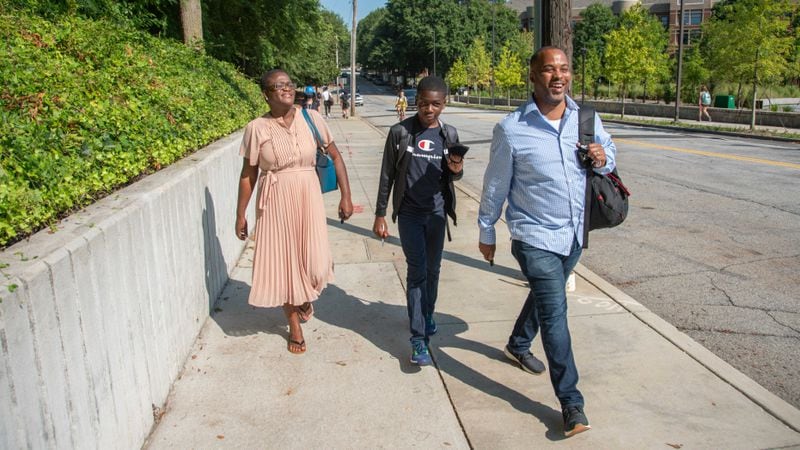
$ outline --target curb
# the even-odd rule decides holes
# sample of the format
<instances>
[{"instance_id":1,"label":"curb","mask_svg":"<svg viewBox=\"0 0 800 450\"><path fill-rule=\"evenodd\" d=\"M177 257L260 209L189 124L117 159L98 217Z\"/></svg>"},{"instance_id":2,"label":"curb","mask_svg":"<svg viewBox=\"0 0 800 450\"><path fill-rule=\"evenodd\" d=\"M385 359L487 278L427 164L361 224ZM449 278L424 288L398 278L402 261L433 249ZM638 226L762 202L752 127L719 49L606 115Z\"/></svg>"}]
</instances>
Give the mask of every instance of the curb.
<instances>
[{"instance_id":1,"label":"curb","mask_svg":"<svg viewBox=\"0 0 800 450\"><path fill-rule=\"evenodd\" d=\"M787 402L773 394L732 366L717 356L669 323L652 312L632 298L579 263L575 268L575 272L641 321L721 379L739 391L770 414L795 431L800 432L800 411Z\"/></svg>"},{"instance_id":2,"label":"curb","mask_svg":"<svg viewBox=\"0 0 800 450\"><path fill-rule=\"evenodd\" d=\"M800 139L794 138L776 136L752 134L743 132L716 130L707 130L681 126L677 126L666 124L651 124L615 119L606 117L602 119L604 123L611 123L641 127L681 131L685 132L694 133L714 134L733 137L748 138L763 140L796 143L800 143ZM505 112L510 112L514 110L506 107L500 108L490 105L477 105L453 102L448 104L448 106L455 107L473 108L477 106L482 109ZM663 117L652 116L656 120ZM599 113L602 115L609 115L605 113Z\"/></svg>"},{"instance_id":3,"label":"curb","mask_svg":"<svg viewBox=\"0 0 800 450\"><path fill-rule=\"evenodd\" d=\"M711 130L706 130L682 126L678 125L676 126L665 124L652 124L633 122L609 118L603 118L603 123L611 123L635 126L639 127L672 130L692 133L705 134L713 134L734 137L749 138L763 140L776 141L794 143L800 143L800 139L796 138L751 134L733 131Z\"/></svg>"},{"instance_id":4,"label":"curb","mask_svg":"<svg viewBox=\"0 0 800 450\"><path fill-rule=\"evenodd\" d=\"M574 270L576 274L608 296L612 300L711 372L740 392L771 415L795 431L800 433L800 410L790 404L769 391L720 358L637 301L578 262ZM456 182L456 188L472 200L480 204L480 196ZM506 221L501 217L500 221Z\"/></svg>"}]
</instances>

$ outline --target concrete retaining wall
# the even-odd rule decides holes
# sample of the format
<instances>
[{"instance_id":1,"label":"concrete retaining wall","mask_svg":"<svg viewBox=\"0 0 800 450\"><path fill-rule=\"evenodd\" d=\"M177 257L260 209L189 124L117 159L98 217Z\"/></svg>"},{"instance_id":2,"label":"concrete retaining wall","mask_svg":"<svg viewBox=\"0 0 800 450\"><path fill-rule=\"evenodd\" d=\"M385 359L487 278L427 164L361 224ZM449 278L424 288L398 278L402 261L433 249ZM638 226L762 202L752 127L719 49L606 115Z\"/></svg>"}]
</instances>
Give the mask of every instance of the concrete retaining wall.
<instances>
[{"instance_id":1,"label":"concrete retaining wall","mask_svg":"<svg viewBox=\"0 0 800 450\"><path fill-rule=\"evenodd\" d=\"M625 115L667 118L673 118L675 111L674 105L647 103L639 103L631 101L625 101ZM784 112L777 112L758 110L756 114L756 125L772 126L790 128L800 128L800 113ZM723 122L749 125L751 121L751 109L725 109L711 107L709 112L715 122ZM595 107L599 113L616 114L622 114L622 102L596 101L587 99L586 103ZM680 105L680 119L685 120L696 121L698 117L698 107L693 105ZM495 105L507 105L508 101L504 98L495 98ZM457 102L466 102L468 97L453 95L453 100ZM481 97L480 102L483 106L491 104L491 99ZM478 97L469 96L469 104L478 104ZM520 105L524 101L512 99L510 103L513 107Z\"/></svg>"},{"instance_id":2,"label":"concrete retaining wall","mask_svg":"<svg viewBox=\"0 0 800 450\"><path fill-rule=\"evenodd\" d=\"M237 150L242 133L235 133L159 172L108 197L61 222L56 231L44 231L0 253L1 278L0 291L0 448L140 448L154 422L154 411L164 406L171 386L183 366L191 346L244 247L233 233L240 162Z\"/></svg>"}]
</instances>

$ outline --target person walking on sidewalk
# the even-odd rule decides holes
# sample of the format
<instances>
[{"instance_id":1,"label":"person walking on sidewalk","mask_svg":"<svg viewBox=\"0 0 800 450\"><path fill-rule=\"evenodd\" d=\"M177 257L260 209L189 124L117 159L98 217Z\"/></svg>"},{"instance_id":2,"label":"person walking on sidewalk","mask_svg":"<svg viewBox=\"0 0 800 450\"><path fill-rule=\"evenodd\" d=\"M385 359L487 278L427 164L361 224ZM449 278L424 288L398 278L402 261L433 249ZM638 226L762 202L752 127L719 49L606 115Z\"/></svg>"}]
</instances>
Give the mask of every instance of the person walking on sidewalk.
<instances>
[{"instance_id":1,"label":"person walking on sidewalk","mask_svg":"<svg viewBox=\"0 0 800 450\"><path fill-rule=\"evenodd\" d=\"M709 122L713 121L712 120L708 111L711 104L711 95L705 85L701 85L698 101L699 110L698 115L698 121L702 121L703 115L707 117Z\"/></svg>"},{"instance_id":2,"label":"person walking on sidewalk","mask_svg":"<svg viewBox=\"0 0 800 450\"><path fill-rule=\"evenodd\" d=\"M398 94L398 97L395 105L397 113L398 119L401 121L405 119L405 115L408 104L407 97L405 96L405 92L401 89Z\"/></svg>"},{"instance_id":3,"label":"person walking on sidewalk","mask_svg":"<svg viewBox=\"0 0 800 450\"><path fill-rule=\"evenodd\" d=\"M325 118L330 118L331 108L333 104L333 98L330 91L329 92L328 86L323 86L322 97L324 108Z\"/></svg>"},{"instance_id":4,"label":"person walking on sidewalk","mask_svg":"<svg viewBox=\"0 0 800 450\"><path fill-rule=\"evenodd\" d=\"M543 47L532 56L529 75L534 87L533 98L521 106L495 126L484 182L478 219L480 232L479 249L486 261L493 261L496 249L495 225L507 200L506 220L512 237L511 250L529 283L530 291L515 324L504 351L511 360L526 372L542 374L546 366L530 352L531 343L540 330L543 345L550 372L550 379L562 409L565 436L571 436L590 428L584 409L584 398L577 388L578 373L573 355L567 319L566 279L578 261L582 250L586 173L578 153L579 107L567 94L572 77L569 61L563 51L555 47ZM595 171L604 174L614 169L615 146L596 115L595 143L589 144L587 149Z\"/></svg>"},{"instance_id":5,"label":"person walking on sidewalk","mask_svg":"<svg viewBox=\"0 0 800 450\"><path fill-rule=\"evenodd\" d=\"M255 307L282 307L289 326L288 351L296 354L305 353L306 345L300 323L309 319L313 313L312 302L317 299L327 283L333 281L333 263L328 238L326 213L319 182L315 169L317 147L314 134L304 118L302 110L294 105L296 87L286 72L278 68L265 73L260 80L262 92L270 108L269 113L252 121L246 126L239 154L244 158L240 176L235 231L239 240L246 240L249 230L245 213L257 179L259 187L256 204L255 249L253 261L253 280L248 302ZM340 193L339 216L344 220L352 215L353 209L346 167L325 121L316 110L308 108L307 112L321 135L322 143L333 159Z\"/></svg>"},{"instance_id":6,"label":"person walking on sidewalk","mask_svg":"<svg viewBox=\"0 0 800 450\"><path fill-rule=\"evenodd\" d=\"M460 144L456 128L440 122L439 117L445 107L447 88L442 78L431 76L420 80L417 97L418 113L392 126L386 139L380 176L373 231L377 237L385 240L389 235L385 218L389 196L392 192L392 221L397 220L401 244L407 263L407 306L411 337L411 362L421 366L432 364L428 346L430 336L436 333L437 327L433 317L438 291L439 276L448 215L456 224L454 179L460 179L463 174L463 150L460 157L450 153L450 149L465 149Z\"/></svg>"}]
</instances>

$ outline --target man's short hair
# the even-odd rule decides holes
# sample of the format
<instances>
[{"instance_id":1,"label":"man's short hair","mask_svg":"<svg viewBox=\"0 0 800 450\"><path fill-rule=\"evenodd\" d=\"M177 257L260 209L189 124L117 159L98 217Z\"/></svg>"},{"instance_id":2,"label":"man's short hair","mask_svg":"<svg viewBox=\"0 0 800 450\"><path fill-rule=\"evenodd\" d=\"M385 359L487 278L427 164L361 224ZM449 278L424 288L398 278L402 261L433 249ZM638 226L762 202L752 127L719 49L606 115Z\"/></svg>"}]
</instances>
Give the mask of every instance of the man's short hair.
<instances>
[{"instance_id":1,"label":"man's short hair","mask_svg":"<svg viewBox=\"0 0 800 450\"><path fill-rule=\"evenodd\" d=\"M447 86L443 79L439 77L435 76L427 76L420 81L417 86L417 91L426 91L439 92L445 95L447 94Z\"/></svg>"},{"instance_id":2,"label":"man's short hair","mask_svg":"<svg viewBox=\"0 0 800 450\"><path fill-rule=\"evenodd\" d=\"M536 50L531 57L530 60L529 64L531 67L538 61L541 56L545 51L553 50L564 51L560 48L555 46L545 46Z\"/></svg>"}]
</instances>

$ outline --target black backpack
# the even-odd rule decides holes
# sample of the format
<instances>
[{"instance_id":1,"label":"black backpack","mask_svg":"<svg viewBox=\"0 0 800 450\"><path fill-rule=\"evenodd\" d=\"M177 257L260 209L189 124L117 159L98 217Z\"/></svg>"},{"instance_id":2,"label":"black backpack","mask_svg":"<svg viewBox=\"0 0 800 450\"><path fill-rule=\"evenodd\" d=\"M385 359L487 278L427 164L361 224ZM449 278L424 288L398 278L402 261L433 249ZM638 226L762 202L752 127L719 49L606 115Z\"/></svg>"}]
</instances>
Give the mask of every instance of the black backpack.
<instances>
[{"instance_id":1,"label":"black backpack","mask_svg":"<svg viewBox=\"0 0 800 450\"><path fill-rule=\"evenodd\" d=\"M610 174L604 175L597 174L591 167L591 160L587 166L587 174L584 225L584 240L583 248L588 248L588 234L591 230L614 227L622 223L628 215L628 199L630 192L621 181L616 167ZM592 106L581 106L579 112L579 142L583 145L587 145L594 140L595 110Z\"/></svg>"}]
</instances>

